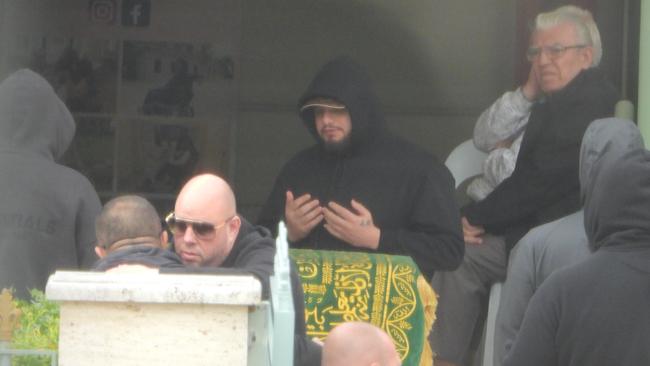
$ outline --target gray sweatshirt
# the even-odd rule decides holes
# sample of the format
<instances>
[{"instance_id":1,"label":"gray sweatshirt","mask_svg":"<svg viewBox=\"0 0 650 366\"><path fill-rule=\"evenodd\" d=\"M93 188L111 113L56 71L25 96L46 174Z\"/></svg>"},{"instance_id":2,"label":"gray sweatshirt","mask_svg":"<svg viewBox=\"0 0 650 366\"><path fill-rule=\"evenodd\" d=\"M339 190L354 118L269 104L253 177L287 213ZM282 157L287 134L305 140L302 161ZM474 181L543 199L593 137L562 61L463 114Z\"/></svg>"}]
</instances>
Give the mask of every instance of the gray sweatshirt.
<instances>
[{"instance_id":1,"label":"gray sweatshirt","mask_svg":"<svg viewBox=\"0 0 650 366\"><path fill-rule=\"evenodd\" d=\"M96 258L94 252L94 221L101 208L98 196L90 182L78 172L59 164L55 160L61 157L72 141L75 130L74 120L68 110L45 79L30 70L23 69L12 74L0 84L0 288L13 287L17 296L27 298L29 288L44 289L48 276L59 268L71 269L90 266Z\"/></svg>"}]
</instances>

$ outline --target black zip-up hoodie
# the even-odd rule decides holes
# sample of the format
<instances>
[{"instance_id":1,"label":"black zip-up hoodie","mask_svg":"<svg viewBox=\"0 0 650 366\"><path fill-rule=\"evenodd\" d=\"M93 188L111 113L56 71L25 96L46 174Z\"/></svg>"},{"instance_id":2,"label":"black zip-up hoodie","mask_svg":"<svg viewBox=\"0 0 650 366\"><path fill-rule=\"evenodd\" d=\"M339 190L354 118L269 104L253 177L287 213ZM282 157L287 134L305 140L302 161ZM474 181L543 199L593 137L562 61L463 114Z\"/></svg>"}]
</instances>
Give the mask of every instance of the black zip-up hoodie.
<instances>
[{"instance_id":1,"label":"black zip-up hoodie","mask_svg":"<svg viewBox=\"0 0 650 366\"><path fill-rule=\"evenodd\" d=\"M240 215L242 223L236 240L230 252L220 267L185 268L184 270L172 269L161 269L161 272L204 273L252 274L262 283L262 297L267 300L270 296L270 277L274 271L275 241L268 230L263 227L253 225ZM294 330L294 366L314 366L320 364L321 354L321 347L307 337L304 313L304 294L297 269L292 261L290 276L295 317Z\"/></svg>"},{"instance_id":2,"label":"black zip-up hoodie","mask_svg":"<svg viewBox=\"0 0 650 366\"><path fill-rule=\"evenodd\" d=\"M533 106L517 160L515 169L510 177L506 179L482 201L471 203L461 210L471 224L484 226L487 232L505 236L509 249L531 228L556 219L576 211L580 208L578 170L580 144L586 128L593 120L612 116L618 95L615 89L606 79L603 73L597 69L589 69L581 72L563 89L548 97L544 101Z\"/></svg>"},{"instance_id":3,"label":"black zip-up hoodie","mask_svg":"<svg viewBox=\"0 0 650 366\"><path fill-rule=\"evenodd\" d=\"M316 76L300 99L298 108L315 97L326 97L343 103L350 114L352 123L350 143L344 151L330 152L325 149L315 127L313 109L306 109L300 114L304 124L316 140L317 144L300 152L285 164L259 217L258 223L275 231L278 221L283 219L285 203L285 192L290 189L296 197L308 193L323 205L333 201L351 210L351 200L356 199L372 213L374 223L381 231L378 252L411 256L425 276L430 277L435 270L453 270L460 264L464 251L458 208L454 200L454 181L449 171L430 154L388 132L384 126L384 119L378 108L378 101L372 90L370 79L359 65L344 56L326 64ZM333 237L320 223L304 240L292 243L292 247L334 250L362 250Z\"/></svg>"}]
</instances>

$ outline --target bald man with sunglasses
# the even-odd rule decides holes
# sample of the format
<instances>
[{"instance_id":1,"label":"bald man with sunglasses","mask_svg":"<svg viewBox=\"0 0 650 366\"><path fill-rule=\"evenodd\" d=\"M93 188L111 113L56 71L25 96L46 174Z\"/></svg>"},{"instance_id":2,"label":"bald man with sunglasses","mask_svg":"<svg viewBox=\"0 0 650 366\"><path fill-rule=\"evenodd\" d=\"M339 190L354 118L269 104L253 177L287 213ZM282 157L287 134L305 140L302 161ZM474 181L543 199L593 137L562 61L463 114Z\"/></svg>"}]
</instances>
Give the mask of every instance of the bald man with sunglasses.
<instances>
[{"instance_id":1,"label":"bald man with sunglasses","mask_svg":"<svg viewBox=\"0 0 650 366\"><path fill-rule=\"evenodd\" d=\"M201 268L203 273L215 268L228 268L253 274L260 280L264 299L269 297L269 277L273 274L275 250L275 240L266 228L252 225L245 219L237 214L235 195L226 181L216 175L205 174L194 177L183 187L177 198L174 211L167 216L165 221L173 233L175 251L187 267ZM297 272L292 268L291 277L295 315L294 365L314 365L320 363L321 347L307 338L304 317L304 296Z\"/></svg>"}]
</instances>

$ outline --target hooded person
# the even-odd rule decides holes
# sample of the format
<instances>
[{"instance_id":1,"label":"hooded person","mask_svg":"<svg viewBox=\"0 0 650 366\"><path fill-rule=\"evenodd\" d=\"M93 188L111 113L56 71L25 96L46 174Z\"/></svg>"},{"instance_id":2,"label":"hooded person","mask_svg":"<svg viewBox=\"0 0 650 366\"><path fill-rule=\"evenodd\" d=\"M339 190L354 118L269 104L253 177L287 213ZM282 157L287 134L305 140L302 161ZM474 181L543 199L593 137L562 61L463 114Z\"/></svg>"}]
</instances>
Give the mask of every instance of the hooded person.
<instances>
[{"instance_id":1,"label":"hooded person","mask_svg":"<svg viewBox=\"0 0 650 366\"><path fill-rule=\"evenodd\" d=\"M588 139L597 137L587 134L581 150L581 164L591 163L591 169L581 171L580 177L584 207L584 224L588 242L593 254L580 263L554 272L542 285L532 298L512 349L506 358L504 365L576 365L650 365L650 291L650 185L650 152L634 142L611 154L606 153L613 146L608 140L601 140L602 153L588 145ZM590 127L597 134L604 131L601 120ZM623 121L609 121L621 125Z\"/></svg>"},{"instance_id":2,"label":"hooded person","mask_svg":"<svg viewBox=\"0 0 650 366\"><path fill-rule=\"evenodd\" d=\"M97 194L90 182L79 173L56 162L64 153L72 141L75 131L75 123L69 111L46 80L30 70L23 69L13 73L0 84L0 190L0 267L0 288L13 287L18 297L28 298L30 289L34 288L43 290L49 275L59 268L88 268L95 260L94 246L95 239L94 220L102 208Z\"/></svg>"},{"instance_id":3,"label":"hooded person","mask_svg":"<svg viewBox=\"0 0 650 366\"><path fill-rule=\"evenodd\" d=\"M449 171L430 154L388 132L368 75L358 64L345 57L339 57L323 66L300 99L298 105L303 124L315 139L316 144L298 153L284 165L258 218L258 223L274 231L281 220L286 222L290 245L294 248L376 252L411 256L427 279L437 270L451 270L458 266L462 258L464 248L460 224L459 210L454 200L454 181Z\"/></svg>"},{"instance_id":4,"label":"hooded person","mask_svg":"<svg viewBox=\"0 0 650 366\"><path fill-rule=\"evenodd\" d=\"M591 253L584 227L584 214L582 209L572 214L533 229L517 243L511 255L506 280L503 286L501 298L496 320L495 340L495 365L501 365L505 355L512 346L531 298L544 281L556 270L575 264L589 257ZM591 171L597 167L603 159L612 159L620 157L632 150L643 149L644 143L639 130L631 121L614 118L593 121L587 129L583 138L579 170L581 189L585 191L590 182Z\"/></svg>"}]
</instances>

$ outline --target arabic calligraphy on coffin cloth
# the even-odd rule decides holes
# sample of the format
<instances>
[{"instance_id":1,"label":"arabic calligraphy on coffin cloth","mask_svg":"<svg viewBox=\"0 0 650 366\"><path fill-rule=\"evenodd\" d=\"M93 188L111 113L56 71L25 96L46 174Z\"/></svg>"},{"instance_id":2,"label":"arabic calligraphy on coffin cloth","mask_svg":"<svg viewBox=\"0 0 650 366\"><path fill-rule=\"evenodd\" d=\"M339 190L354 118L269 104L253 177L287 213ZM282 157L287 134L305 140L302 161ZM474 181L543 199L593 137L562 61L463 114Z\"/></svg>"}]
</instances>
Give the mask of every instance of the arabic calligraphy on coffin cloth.
<instances>
[{"instance_id":1,"label":"arabic calligraphy on coffin cloth","mask_svg":"<svg viewBox=\"0 0 650 366\"><path fill-rule=\"evenodd\" d=\"M362 321L371 323L381 328L391 336L404 365L431 365L432 361L431 349L427 341L428 334L435 317L435 309L437 302L435 294L410 257L370 253L296 249L291 249L290 254L298 267L305 294L305 313L308 336L324 339L331 329L342 322L353 321Z\"/></svg>"}]
</instances>

